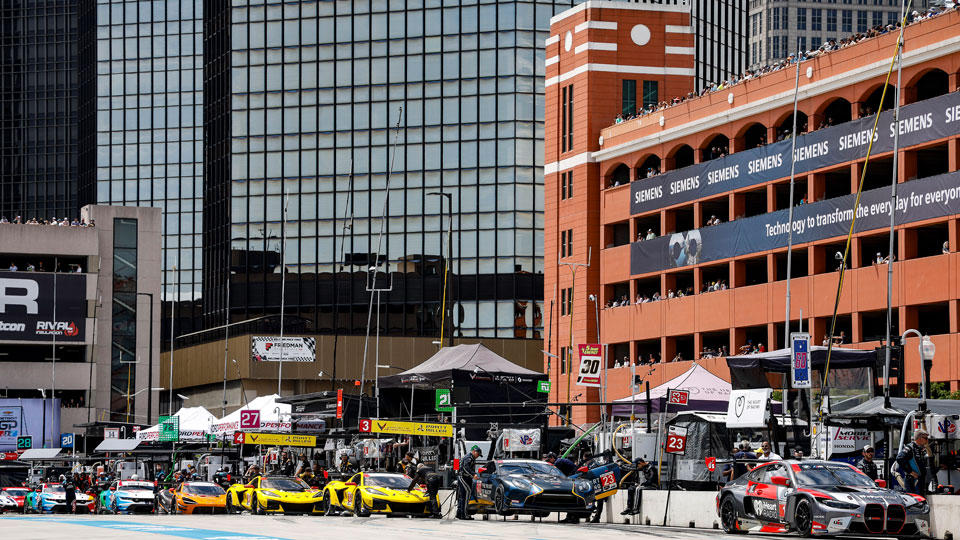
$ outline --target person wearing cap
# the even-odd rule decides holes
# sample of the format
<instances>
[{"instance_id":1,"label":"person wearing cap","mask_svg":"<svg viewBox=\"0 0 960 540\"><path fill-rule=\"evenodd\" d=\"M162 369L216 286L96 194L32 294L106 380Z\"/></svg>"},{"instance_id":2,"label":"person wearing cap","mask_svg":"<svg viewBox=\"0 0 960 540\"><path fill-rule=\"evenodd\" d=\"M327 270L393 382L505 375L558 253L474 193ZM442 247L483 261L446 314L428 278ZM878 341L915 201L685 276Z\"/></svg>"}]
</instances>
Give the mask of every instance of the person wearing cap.
<instances>
[{"instance_id":1,"label":"person wearing cap","mask_svg":"<svg viewBox=\"0 0 960 540\"><path fill-rule=\"evenodd\" d=\"M441 483L441 478L433 468L422 462L416 465L416 470L406 491L410 491L419 485L424 485L429 498L429 502L430 518L439 519L443 517L440 507L438 496Z\"/></svg>"},{"instance_id":2,"label":"person wearing cap","mask_svg":"<svg viewBox=\"0 0 960 540\"><path fill-rule=\"evenodd\" d=\"M472 520L475 519L467 514L467 506L470 498L472 498L474 481L479 477L476 471L476 461L480 456L482 452L478 445L473 445L469 454L460 460L459 469L457 491L458 495L456 519L465 520Z\"/></svg>"},{"instance_id":3,"label":"person wearing cap","mask_svg":"<svg viewBox=\"0 0 960 540\"><path fill-rule=\"evenodd\" d=\"M413 452L407 451L398 465L398 472L402 473L409 477L413 478L416 474L417 470Z\"/></svg>"},{"instance_id":4,"label":"person wearing cap","mask_svg":"<svg viewBox=\"0 0 960 540\"><path fill-rule=\"evenodd\" d=\"M727 478L728 482L740 477L747 472L748 466L740 460L746 460L755 459L756 455L750 448L750 443L744 440L739 443L739 450L733 454L733 463L726 465L721 475Z\"/></svg>"},{"instance_id":5,"label":"person wearing cap","mask_svg":"<svg viewBox=\"0 0 960 540\"><path fill-rule=\"evenodd\" d=\"M567 458L558 458L555 452L548 452L544 457L544 461L553 465L559 469L564 475L569 477L577 472L576 464Z\"/></svg>"},{"instance_id":6,"label":"person wearing cap","mask_svg":"<svg viewBox=\"0 0 960 540\"><path fill-rule=\"evenodd\" d=\"M798 461L801 461L803 458L803 452L802 448L798 447L795 447L793 453L793 458Z\"/></svg>"},{"instance_id":7,"label":"person wearing cap","mask_svg":"<svg viewBox=\"0 0 960 540\"><path fill-rule=\"evenodd\" d=\"M919 429L914 432L914 440L903 447L896 458L896 462L906 481L904 488L906 492L918 495L924 495L928 481L927 466L927 458L933 454L929 446L929 435L927 431Z\"/></svg>"},{"instance_id":8,"label":"person wearing cap","mask_svg":"<svg viewBox=\"0 0 960 540\"><path fill-rule=\"evenodd\" d=\"M873 460L876 451L872 445L866 445L862 451L862 457L855 466L872 480L876 481L878 477L878 468L876 464Z\"/></svg>"}]
</instances>

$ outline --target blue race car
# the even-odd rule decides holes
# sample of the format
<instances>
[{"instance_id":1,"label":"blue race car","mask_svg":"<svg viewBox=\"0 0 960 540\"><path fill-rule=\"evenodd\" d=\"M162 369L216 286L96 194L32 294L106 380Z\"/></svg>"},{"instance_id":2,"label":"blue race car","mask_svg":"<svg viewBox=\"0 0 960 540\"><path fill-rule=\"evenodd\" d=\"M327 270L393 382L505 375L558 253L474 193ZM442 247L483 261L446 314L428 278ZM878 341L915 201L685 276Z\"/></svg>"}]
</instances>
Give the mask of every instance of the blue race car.
<instances>
[{"instance_id":1,"label":"blue race car","mask_svg":"<svg viewBox=\"0 0 960 540\"><path fill-rule=\"evenodd\" d=\"M63 513L68 512L66 501L66 493L62 485L58 483L44 483L28 494L25 500L24 507L24 513ZM76 513L92 513L93 499L90 495L76 491Z\"/></svg>"},{"instance_id":2,"label":"blue race car","mask_svg":"<svg viewBox=\"0 0 960 540\"><path fill-rule=\"evenodd\" d=\"M579 469L577 474L573 474L570 478L586 480L592 483L595 496L595 500L601 500L610 496L617 492L620 482L624 478L624 473L616 459L607 453L596 456Z\"/></svg>"},{"instance_id":3,"label":"blue race car","mask_svg":"<svg viewBox=\"0 0 960 540\"><path fill-rule=\"evenodd\" d=\"M114 481L108 490L101 491L99 498L98 512L115 514L141 512L150 513L154 512L154 491L155 487L153 482L133 480Z\"/></svg>"},{"instance_id":4,"label":"blue race car","mask_svg":"<svg viewBox=\"0 0 960 540\"><path fill-rule=\"evenodd\" d=\"M492 511L504 516L522 513L544 518L552 512L570 512L586 514L594 509L594 488L590 481L568 478L554 466L543 461L514 459L497 459L489 462L478 470L480 476L475 482L475 500L470 501L468 510L472 513Z\"/></svg>"}]
</instances>

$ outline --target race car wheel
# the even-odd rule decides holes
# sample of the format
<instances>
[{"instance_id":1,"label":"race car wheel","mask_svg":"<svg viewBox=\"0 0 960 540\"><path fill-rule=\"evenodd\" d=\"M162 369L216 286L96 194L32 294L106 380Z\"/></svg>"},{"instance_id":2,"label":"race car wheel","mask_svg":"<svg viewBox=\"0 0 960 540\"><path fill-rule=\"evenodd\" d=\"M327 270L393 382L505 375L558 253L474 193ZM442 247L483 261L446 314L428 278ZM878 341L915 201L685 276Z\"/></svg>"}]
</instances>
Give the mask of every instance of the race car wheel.
<instances>
[{"instance_id":1,"label":"race car wheel","mask_svg":"<svg viewBox=\"0 0 960 540\"><path fill-rule=\"evenodd\" d=\"M358 493L354 495L355 499L354 504L355 516L364 518L370 517L371 513L369 508L363 503L362 497Z\"/></svg>"},{"instance_id":2,"label":"race car wheel","mask_svg":"<svg viewBox=\"0 0 960 540\"><path fill-rule=\"evenodd\" d=\"M333 506L331 503L331 492L328 491L324 494L322 502L323 514L325 516L329 516L333 515Z\"/></svg>"},{"instance_id":3,"label":"race car wheel","mask_svg":"<svg viewBox=\"0 0 960 540\"><path fill-rule=\"evenodd\" d=\"M503 516L508 515L508 510L506 506L505 497L502 487L498 487L495 494L494 503L494 508L497 514Z\"/></svg>"},{"instance_id":4,"label":"race car wheel","mask_svg":"<svg viewBox=\"0 0 960 540\"><path fill-rule=\"evenodd\" d=\"M111 513L115 515L119 514L118 508L116 499L114 500L111 505Z\"/></svg>"},{"instance_id":5,"label":"race car wheel","mask_svg":"<svg viewBox=\"0 0 960 540\"><path fill-rule=\"evenodd\" d=\"M720 511L721 524L725 533L730 534L740 534L745 533L739 527L738 522L738 518L736 510L736 506L733 497L727 496L721 504Z\"/></svg>"},{"instance_id":6,"label":"race car wheel","mask_svg":"<svg viewBox=\"0 0 960 540\"><path fill-rule=\"evenodd\" d=\"M257 497L255 501L255 511L254 513L258 515L265 515L267 514L267 510L266 506L262 505L260 502L259 498Z\"/></svg>"},{"instance_id":7,"label":"race car wheel","mask_svg":"<svg viewBox=\"0 0 960 540\"><path fill-rule=\"evenodd\" d=\"M812 512L809 501L805 499L798 501L798 502L794 512L794 525L800 537L806 538L812 536L812 524L813 526Z\"/></svg>"}]
</instances>

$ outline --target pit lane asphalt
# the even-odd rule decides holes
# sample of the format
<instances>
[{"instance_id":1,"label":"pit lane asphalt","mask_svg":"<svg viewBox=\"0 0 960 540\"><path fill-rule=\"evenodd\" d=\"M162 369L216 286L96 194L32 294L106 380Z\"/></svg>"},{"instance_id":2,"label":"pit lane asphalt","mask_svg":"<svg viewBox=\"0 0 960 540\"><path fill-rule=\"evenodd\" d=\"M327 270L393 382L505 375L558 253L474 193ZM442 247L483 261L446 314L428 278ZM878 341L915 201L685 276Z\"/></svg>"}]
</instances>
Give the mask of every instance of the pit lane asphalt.
<instances>
[{"instance_id":1,"label":"pit lane asphalt","mask_svg":"<svg viewBox=\"0 0 960 540\"><path fill-rule=\"evenodd\" d=\"M7 515L0 517L0 527L6 539L27 538L34 540L118 540L135 539L142 540L179 538L197 540L315 540L321 535L327 538L378 538L382 540L423 539L481 539L508 538L512 540L582 540L586 534L593 536L602 534L603 540L625 538L676 539L680 540L723 537L722 531L711 530L607 524L562 524L548 518L532 523L529 517L521 516L518 521L498 519L465 521L392 518L373 516L369 518L339 517L227 515L208 516L125 515L31 516Z\"/></svg>"}]
</instances>

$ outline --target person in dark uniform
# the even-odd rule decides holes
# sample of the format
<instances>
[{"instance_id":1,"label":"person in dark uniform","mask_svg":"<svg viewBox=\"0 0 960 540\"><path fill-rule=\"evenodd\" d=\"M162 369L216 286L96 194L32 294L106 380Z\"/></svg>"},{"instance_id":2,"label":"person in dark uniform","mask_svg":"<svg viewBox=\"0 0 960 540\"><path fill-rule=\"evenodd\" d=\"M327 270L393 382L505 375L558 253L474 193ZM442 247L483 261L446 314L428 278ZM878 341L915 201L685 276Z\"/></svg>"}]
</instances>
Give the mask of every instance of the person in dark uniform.
<instances>
[{"instance_id":1,"label":"person in dark uniform","mask_svg":"<svg viewBox=\"0 0 960 540\"><path fill-rule=\"evenodd\" d=\"M605 499L601 499L595 502L595 510L589 523L600 523L600 519L602 515L605 503ZM589 469L590 462L594 459L594 455L589 451L582 454L582 460L576 470L586 467Z\"/></svg>"},{"instance_id":2,"label":"person in dark uniform","mask_svg":"<svg viewBox=\"0 0 960 540\"><path fill-rule=\"evenodd\" d=\"M280 469L280 474L287 476L293 476L295 471L295 465L289 455L288 451L282 451L279 467Z\"/></svg>"},{"instance_id":3,"label":"person in dark uniform","mask_svg":"<svg viewBox=\"0 0 960 540\"><path fill-rule=\"evenodd\" d=\"M412 478L411 484L408 486L407 491L411 491L418 485L425 485L429 500L430 518L439 519L443 517L440 507L438 496L441 483L441 478L432 467L427 466L425 463L421 463L416 466L416 472Z\"/></svg>"},{"instance_id":4,"label":"person in dark uniform","mask_svg":"<svg viewBox=\"0 0 960 540\"><path fill-rule=\"evenodd\" d=\"M878 468L876 464L873 460L875 453L874 446L868 445L862 449L862 459L857 462L856 467L873 480L876 481L878 477Z\"/></svg>"},{"instance_id":5,"label":"person in dark uniform","mask_svg":"<svg viewBox=\"0 0 960 540\"><path fill-rule=\"evenodd\" d=\"M548 463L552 464L560 470L564 475L569 477L577 472L576 464L572 461L566 458L558 458L556 454L552 452L550 452L545 455L544 460Z\"/></svg>"},{"instance_id":6,"label":"person in dark uniform","mask_svg":"<svg viewBox=\"0 0 960 540\"><path fill-rule=\"evenodd\" d=\"M350 475L354 474L359 471L359 466L356 460L346 453L341 454L341 459L339 467L339 472L345 475Z\"/></svg>"},{"instance_id":7,"label":"person in dark uniform","mask_svg":"<svg viewBox=\"0 0 960 540\"><path fill-rule=\"evenodd\" d=\"M929 435L925 430L917 429L914 434L914 441L904 446L896 458L896 462L905 477L905 492L924 496L929 481L928 470L928 456L932 455L929 445Z\"/></svg>"},{"instance_id":8,"label":"person in dark uniform","mask_svg":"<svg viewBox=\"0 0 960 540\"><path fill-rule=\"evenodd\" d=\"M398 465L398 472L402 473L409 477L413 478L416 474L417 469L417 465L414 458L414 454L411 452L406 452L403 458Z\"/></svg>"},{"instance_id":9,"label":"person in dark uniform","mask_svg":"<svg viewBox=\"0 0 960 540\"><path fill-rule=\"evenodd\" d=\"M481 456L481 450L479 446L473 445L469 454L460 460L457 490L458 497L456 518L462 520L473 520L474 518L468 515L467 510L468 501L472 497L473 491L473 482L478 476L476 470L476 460Z\"/></svg>"},{"instance_id":10,"label":"person in dark uniform","mask_svg":"<svg viewBox=\"0 0 960 540\"><path fill-rule=\"evenodd\" d=\"M72 514L76 514L76 487L71 476L60 475L60 481L65 492L65 496L67 512Z\"/></svg>"},{"instance_id":11,"label":"person in dark uniform","mask_svg":"<svg viewBox=\"0 0 960 540\"><path fill-rule=\"evenodd\" d=\"M622 467L624 471L628 471L635 466L635 475L634 480L636 484L628 490L626 508L620 515L633 515L638 514L642 495L637 492L644 490L658 490L660 487L658 474L656 468L650 463L643 460L643 458L638 458L633 461L632 465Z\"/></svg>"}]
</instances>

